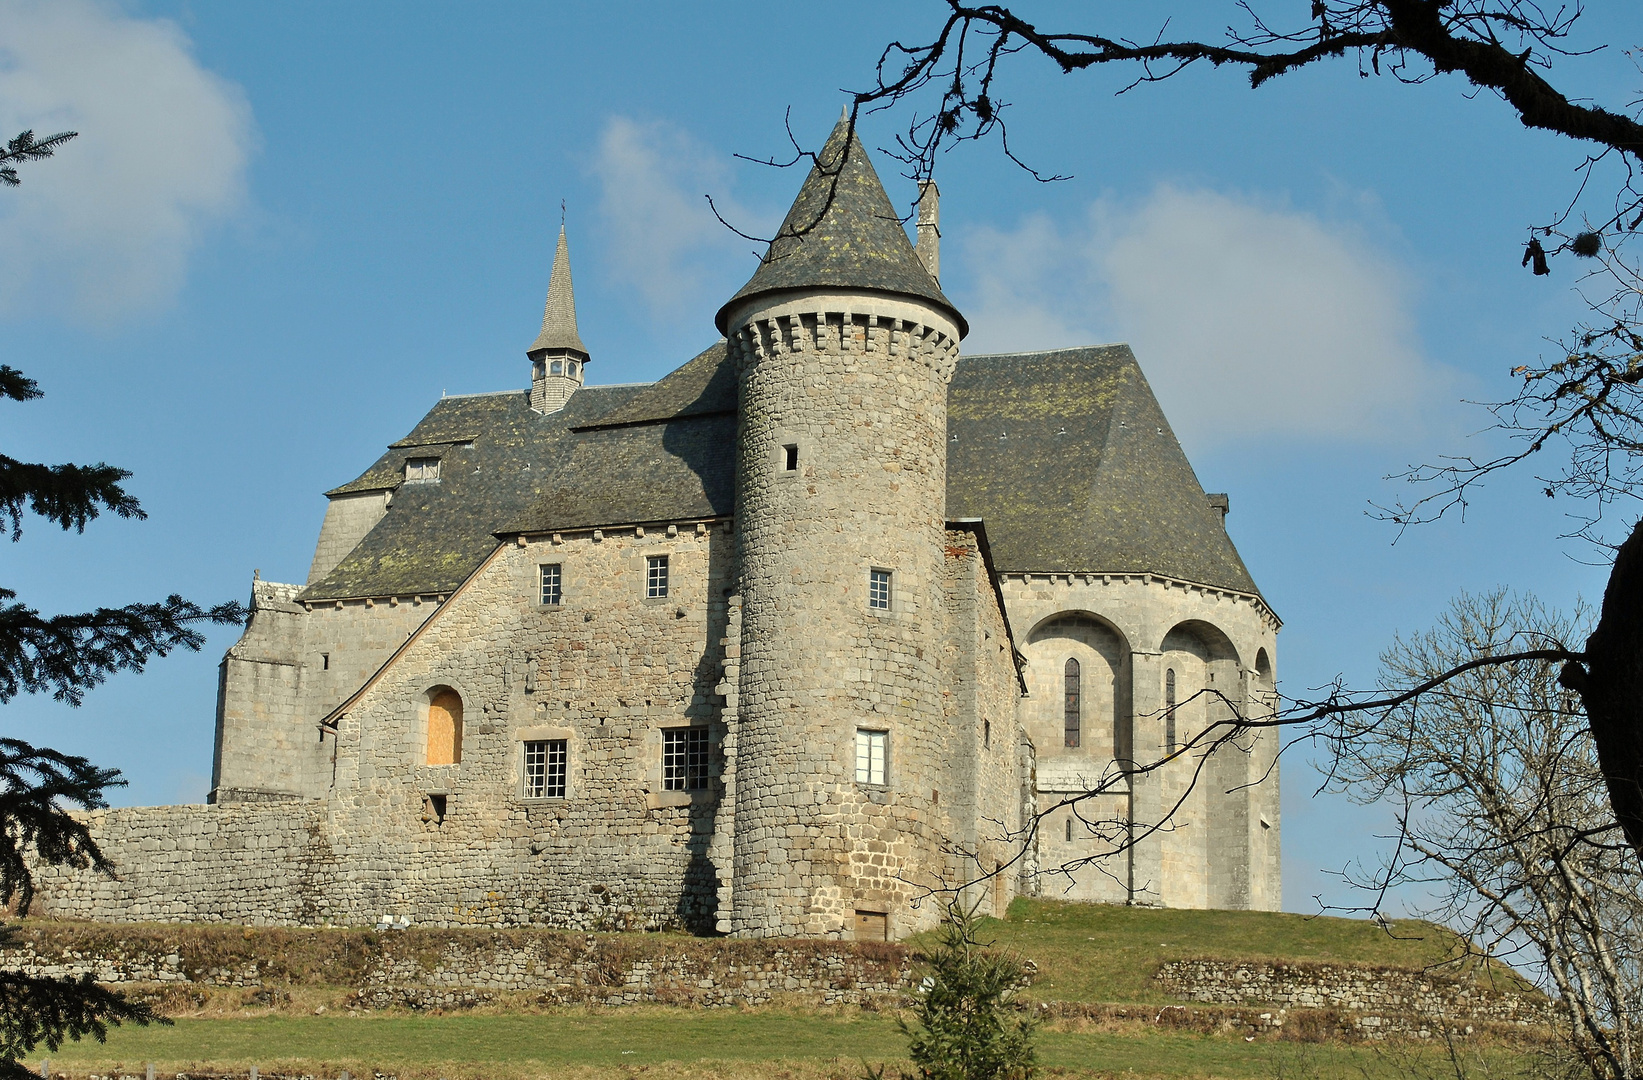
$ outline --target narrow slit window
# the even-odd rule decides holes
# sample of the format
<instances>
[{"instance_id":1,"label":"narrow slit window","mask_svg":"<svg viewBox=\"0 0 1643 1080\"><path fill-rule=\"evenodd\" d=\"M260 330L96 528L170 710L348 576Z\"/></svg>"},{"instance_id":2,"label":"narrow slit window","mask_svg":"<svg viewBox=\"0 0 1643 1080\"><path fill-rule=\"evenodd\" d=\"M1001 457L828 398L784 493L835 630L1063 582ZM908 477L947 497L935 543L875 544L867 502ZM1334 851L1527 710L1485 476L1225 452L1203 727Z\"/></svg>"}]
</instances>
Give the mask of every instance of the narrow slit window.
<instances>
[{"instance_id":1,"label":"narrow slit window","mask_svg":"<svg viewBox=\"0 0 1643 1080\"><path fill-rule=\"evenodd\" d=\"M669 594L669 560L667 555L647 557L647 573L646 594L647 598L666 598Z\"/></svg>"},{"instance_id":2,"label":"narrow slit window","mask_svg":"<svg viewBox=\"0 0 1643 1080\"><path fill-rule=\"evenodd\" d=\"M859 784L885 785L887 776L887 752L888 732L880 730L858 729L856 736L856 779Z\"/></svg>"},{"instance_id":3,"label":"narrow slit window","mask_svg":"<svg viewBox=\"0 0 1643 1080\"><path fill-rule=\"evenodd\" d=\"M1176 717L1177 695L1176 674L1174 670L1169 668L1166 672L1165 687L1165 740L1167 753L1174 753L1177 748L1177 734Z\"/></svg>"},{"instance_id":4,"label":"narrow slit window","mask_svg":"<svg viewBox=\"0 0 1643 1080\"><path fill-rule=\"evenodd\" d=\"M786 471L796 471L798 467L799 449L796 444L786 444L783 448L785 468Z\"/></svg>"},{"instance_id":5,"label":"narrow slit window","mask_svg":"<svg viewBox=\"0 0 1643 1080\"><path fill-rule=\"evenodd\" d=\"M663 777L665 790L676 791L705 790L708 786L709 758L708 728L704 727L665 729L663 733Z\"/></svg>"},{"instance_id":6,"label":"narrow slit window","mask_svg":"<svg viewBox=\"0 0 1643 1080\"><path fill-rule=\"evenodd\" d=\"M1073 821L1070 815L1066 820L1065 825L1065 841L1069 843L1073 841Z\"/></svg>"},{"instance_id":7,"label":"narrow slit window","mask_svg":"<svg viewBox=\"0 0 1643 1080\"><path fill-rule=\"evenodd\" d=\"M1069 658L1064 665L1064 746L1077 748L1081 741L1081 666L1075 658Z\"/></svg>"},{"instance_id":8,"label":"narrow slit window","mask_svg":"<svg viewBox=\"0 0 1643 1080\"><path fill-rule=\"evenodd\" d=\"M539 568L540 603L545 606L558 606L562 599L562 564L542 564Z\"/></svg>"},{"instance_id":9,"label":"narrow slit window","mask_svg":"<svg viewBox=\"0 0 1643 1080\"><path fill-rule=\"evenodd\" d=\"M525 796L529 798L564 798L566 794L567 766L567 739L533 740L524 742L524 756Z\"/></svg>"},{"instance_id":10,"label":"narrow slit window","mask_svg":"<svg viewBox=\"0 0 1643 1080\"><path fill-rule=\"evenodd\" d=\"M891 606L891 587L892 571L872 568L870 574L868 600L870 609L881 610L889 610Z\"/></svg>"},{"instance_id":11,"label":"narrow slit window","mask_svg":"<svg viewBox=\"0 0 1643 1080\"><path fill-rule=\"evenodd\" d=\"M322 653L322 670L329 670L329 663L330 657L329 653Z\"/></svg>"}]
</instances>

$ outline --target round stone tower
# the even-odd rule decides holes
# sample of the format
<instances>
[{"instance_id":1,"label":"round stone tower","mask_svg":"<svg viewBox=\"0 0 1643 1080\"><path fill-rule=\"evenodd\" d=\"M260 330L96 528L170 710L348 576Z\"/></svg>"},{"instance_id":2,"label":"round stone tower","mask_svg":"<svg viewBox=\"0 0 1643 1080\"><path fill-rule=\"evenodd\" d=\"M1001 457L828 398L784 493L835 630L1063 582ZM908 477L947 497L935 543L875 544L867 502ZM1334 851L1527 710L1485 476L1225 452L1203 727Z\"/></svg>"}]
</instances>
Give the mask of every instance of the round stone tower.
<instances>
[{"instance_id":1,"label":"round stone tower","mask_svg":"<svg viewBox=\"0 0 1643 1080\"><path fill-rule=\"evenodd\" d=\"M940 799L946 753L940 677L944 592L947 389L967 325L916 254L862 146L841 119L755 275L717 314L738 369L741 419L736 512L743 617L736 731L731 927L740 935L899 937L934 922L941 914L924 889L954 876L942 836Z\"/></svg>"}]
</instances>

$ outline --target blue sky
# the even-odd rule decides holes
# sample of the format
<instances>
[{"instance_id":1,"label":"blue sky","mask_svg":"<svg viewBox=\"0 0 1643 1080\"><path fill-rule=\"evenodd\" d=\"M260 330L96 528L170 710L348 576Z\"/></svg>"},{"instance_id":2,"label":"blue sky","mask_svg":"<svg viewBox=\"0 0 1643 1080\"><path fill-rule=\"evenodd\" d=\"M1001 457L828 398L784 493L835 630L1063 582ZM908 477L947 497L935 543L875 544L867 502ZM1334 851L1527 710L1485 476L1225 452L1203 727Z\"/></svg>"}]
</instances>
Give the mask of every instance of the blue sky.
<instances>
[{"instance_id":1,"label":"blue sky","mask_svg":"<svg viewBox=\"0 0 1643 1080\"><path fill-rule=\"evenodd\" d=\"M712 220L704 194L748 233L776 223L803 177L736 159L783 154L787 113L799 138L818 144L888 38L918 39L936 26L940 4L678 5L32 3L0 0L0 133L77 129L81 137L0 197L0 327L6 360L40 380L45 400L5 407L4 452L35 461L108 461L132 469L148 522L97 521L83 536L59 536L31 520L0 577L49 612L180 594L205 602L247 596L252 571L281 582L304 579L328 488L353 478L442 394L524 387L563 199L593 382L653 380L713 341L712 312L753 272L754 248ZM1230 491L1232 536L1285 625L1277 668L1292 695L1340 676L1366 684L1393 633L1424 628L1457 590L1512 584L1560 606L1602 594L1600 552L1565 538L1568 506L1539 497L1528 474L1490 484L1466 517L1396 536L1364 511L1398 493L1383 477L1414 463L1487 448L1486 416L1461 402L1507 394L1509 368L1547 353L1582 311L1572 266L1537 280L1516 265L1526 225L1552 217L1574 193L1581 148L1522 128L1501 103L1447 78L1405 87L1338 63L1282 78L1253 93L1236 72L1206 70L1118 96L1118 73L1069 76L1024 57L1008 73L1012 145L1035 166L1073 179L1040 185L984 144L942 158L943 286L973 323L969 352L1131 341L1208 490ZM95 691L77 711L36 699L6 705L0 728L125 770L121 804L201 800L208 789L217 659L235 635L218 630L202 654L173 656ZM1284 771L1286 906L1302 911L1343 895L1325 871L1374 852L1383 815L1322 796L1300 747ZM1641 81L1625 48L1643 41L1637 10L1611 3L1587 14L1578 43L1610 48L1567 65L1563 86L1618 108ZM1189 4L1173 28L1213 33L1237 16L1231 4ZM1033 4L1040 24L1083 18L1086 5ZM1117 12L1138 37L1157 31L1150 4ZM904 115L868 120L866 138L888 144ZM877 164L898 203L914 194L882 155ZM1260 9L1305 16L1306 3L1270 3Z\"/></svg>"}]
</instances>

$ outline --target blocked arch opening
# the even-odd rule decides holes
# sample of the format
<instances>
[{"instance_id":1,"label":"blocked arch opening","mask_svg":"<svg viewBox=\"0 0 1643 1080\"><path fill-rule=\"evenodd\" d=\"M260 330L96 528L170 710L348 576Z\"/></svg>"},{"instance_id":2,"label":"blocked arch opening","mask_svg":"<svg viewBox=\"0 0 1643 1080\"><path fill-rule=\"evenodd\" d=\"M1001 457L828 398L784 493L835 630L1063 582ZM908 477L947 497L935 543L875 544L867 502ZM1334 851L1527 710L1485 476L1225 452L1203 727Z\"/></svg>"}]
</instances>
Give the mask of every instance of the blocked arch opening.
<instances>
[{"instance_id":1,"label":"blocked arch opening","mask_svg":"<svg viewBox=\"0 0 1643 1080\"><path fill-rule=\"evenodd\" d=\"M463 732L463 703L460 694L450 686L437 686L427 691L427 733L425 762L429 765L459 764L461 760Z\"/></svg>"}]
</instances>

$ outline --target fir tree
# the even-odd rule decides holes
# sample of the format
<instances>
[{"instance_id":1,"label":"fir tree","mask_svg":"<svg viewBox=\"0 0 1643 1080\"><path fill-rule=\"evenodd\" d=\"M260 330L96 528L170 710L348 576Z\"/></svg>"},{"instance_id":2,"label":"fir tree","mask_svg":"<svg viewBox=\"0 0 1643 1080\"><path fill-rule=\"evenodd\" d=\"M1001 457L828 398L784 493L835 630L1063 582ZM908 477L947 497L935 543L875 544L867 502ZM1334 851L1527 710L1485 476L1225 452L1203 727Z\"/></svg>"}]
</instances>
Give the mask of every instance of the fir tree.
<instances>
[{"instance_id":1,"label":"fir tree","mask_svg":"<svg viewBox=\"0 0 1643 1080\"><path fill-rule=\"evenodd\" d=\"M50 693L56 700L79 706L86 692L117 671L142 671L148 660L181 648L197 651L205 642L199 623L242 623L246 614L238 602L205 609L175 594L158 603L138 603L84 613L47 616L17 600L16 591L0 586L0 704L22 693ZM100 768L86 759L9 738L0 738L0 909L27 915L35 897L33 869L39 866L68 866L113 875L115 869L75 811L106 807L105 790L125 785L117 770ZM89 977L59 980L0 970L0 1080L31 1076L22 1062L39 1045L55 1052L66 1039L105 1038L109 1024L167 1022L145 1005L98 986ZM102 463L90 466L36 464L0 455L0 527L9 527L13 542L20 541L26 514L78 532L106 511L125 518L145 518L138 501L121 487L130 472ZM17 185L15 162L43 159L74 135L66 132L40 141L25 131L0 152L0 185ZM0 401L25 402L42 396L37 383L10 366L0 364ZM16 934L16 928L0 925L0 949Z\"/></svg>"},{"instance_id":2,"label":"fir tree","mask_svg":"<svg viewBox=\"0 0 1643 1080\"><path fill-rule=\"evenodd\" d=\"M1031 1014L1018 1012L1010 1002L1025 980L1025 967L1011 955L996 952L979 940L980 922L975 910L954 899L935 937L934 946L920 956L928 971L917 990L912 1010L913 1024L902 1018L897 1022L909 1041L909 1055L917 1071L901 1074L904 1080L1029 1080L1037 1071L1032 1035L1036 1022ZM868 1071L869 1080L883 1080L884 1068Z\"/></svg>"}]
</instances>

